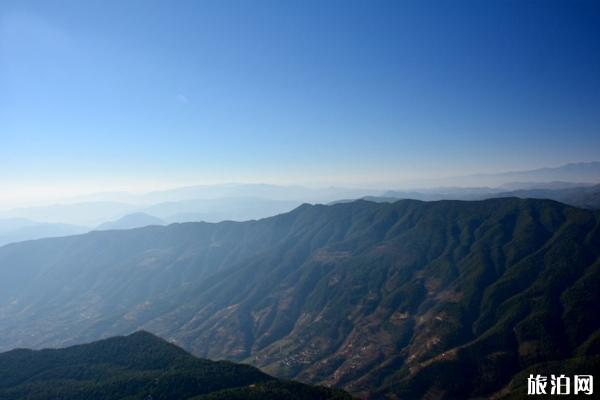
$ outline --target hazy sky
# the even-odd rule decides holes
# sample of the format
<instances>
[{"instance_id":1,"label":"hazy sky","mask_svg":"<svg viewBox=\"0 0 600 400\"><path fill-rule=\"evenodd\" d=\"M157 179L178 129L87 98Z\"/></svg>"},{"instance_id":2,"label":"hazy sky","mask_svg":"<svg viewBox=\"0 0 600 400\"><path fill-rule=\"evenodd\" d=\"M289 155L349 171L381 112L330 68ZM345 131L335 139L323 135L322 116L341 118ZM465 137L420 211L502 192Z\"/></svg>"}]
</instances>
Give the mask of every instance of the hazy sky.
<instances>
[{"instance_id":1,"label":"hazy sky","mask_svg":"<svg viewBox=\"0 0 600 400\"><path fill-rule=\"evenodd\" d=\"M325 183L399 182L407 178L520 169L599 159L600 149L600 2L596 1L327 1L145 1L18 1L0 1L0 196L17 196L42 191L86 191L231 181Z\"/></svg>"}]
</instances>

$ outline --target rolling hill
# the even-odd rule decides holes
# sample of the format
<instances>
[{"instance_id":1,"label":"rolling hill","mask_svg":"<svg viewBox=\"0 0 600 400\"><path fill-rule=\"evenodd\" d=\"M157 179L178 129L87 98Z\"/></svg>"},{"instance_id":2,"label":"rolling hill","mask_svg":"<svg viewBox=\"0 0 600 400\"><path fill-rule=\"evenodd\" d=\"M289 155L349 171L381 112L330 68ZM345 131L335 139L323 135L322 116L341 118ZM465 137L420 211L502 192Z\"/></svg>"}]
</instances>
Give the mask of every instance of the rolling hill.
<instances>
[{"instance_id":1,"label":"rolling hill","mask_svg":"<svg viewBox=\"0 0 600 400\"><path fill-rule=\"evenodd\" d=\"M600 296L600 213L576 208L552 201L505 198L469 202L460 201L375 203L359 201L326 206L304 205L288 213L257 221L177 224L121 231L93 232L85 235L13 244L0 249L0 348L64 346L144 329L165 337L200 357L248 362L278 377L339 387L370 398L463 398L505 393L519 395L522 373L568 359L573 370L597 371L600 348L600 321L594 315Z\"/></svg>"},{"instance_id":2,"label":"rolling hill","mask_svg":"<svg viewBox=\"0 0 600 400\"><path fill-rule=\"evenodd\" d=\"M149 333L141 331L125 337L115 337L92 343L61 349L32 350L20 349L0 354L0 397L4 400L56 400L112 400L148 400L169 400L250 399L259 394L261 399L334 400L352 399L349 395L341 391L275 379L252 367L223 361L215 362L196 358L177 347Z\"/></svg>"}]
</instances>

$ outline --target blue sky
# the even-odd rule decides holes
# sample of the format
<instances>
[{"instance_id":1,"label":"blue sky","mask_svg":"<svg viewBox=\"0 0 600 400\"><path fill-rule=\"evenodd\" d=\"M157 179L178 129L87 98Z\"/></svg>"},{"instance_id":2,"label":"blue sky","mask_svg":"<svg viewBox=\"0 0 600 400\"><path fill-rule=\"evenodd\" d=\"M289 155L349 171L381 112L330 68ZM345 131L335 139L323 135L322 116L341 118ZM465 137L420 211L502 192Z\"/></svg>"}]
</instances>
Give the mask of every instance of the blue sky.
<instances>
[{"instance_id":1,"label":"blue sky","mask_svg":"<svg viewBox=\"0 0 600 400\"><path fill-rule=\"evenodd\" d=\"M396 184L408 179L531 168L598 159L600 152L600 3L591 1L194 1L2 1L0 9L0 180L10 193L37 193L43 190L93 191L120 188L140 189L185 184L236 181L329 184Z\"/></svg>"}]
</instances>

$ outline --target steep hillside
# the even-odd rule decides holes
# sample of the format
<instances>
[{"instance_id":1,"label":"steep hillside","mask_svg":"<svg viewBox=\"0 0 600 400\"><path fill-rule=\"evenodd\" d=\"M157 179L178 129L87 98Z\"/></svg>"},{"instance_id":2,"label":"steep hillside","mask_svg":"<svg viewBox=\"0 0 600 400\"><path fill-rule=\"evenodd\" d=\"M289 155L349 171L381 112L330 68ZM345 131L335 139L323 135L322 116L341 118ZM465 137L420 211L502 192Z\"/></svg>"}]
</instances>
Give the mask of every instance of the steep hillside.
<instances>
[{"instance_id":1,"label":"steep hillside","mask_svg":"<svg viewBox=\"0 0 600 400\"><path fill-rule=\"evenodd\" d=\"M10 245L0 249L0 347L66 345L143 328L168 338L201 357L249 362L276 376L340 387L375 398L458 397L489 395L504 388L519 372L536 365L572 358L579 368L591 369L600 353L600 321L594 315L600 296L600 214L549 201L509 199L468 202L459 201L375 203L360 201L329 206L302 206L289 213L258 221L213 224L193 223L115 232L94 232L86 235Z\"/></svg>"},{"instance_id":2,"label":"steep hillside","mask_svg":"<svg viewBox=\"0 0 600 400\"><path fill-rule=\"evenodd\" d=\"M277 380L252 367L228 362L215 362L196 358L177 347L146 332L138 332L125 337L116 337L88 344L61 349L51 349L34 351L21 349L0 354L0 397L4 400L52 400L56 399L67 400L116 400L129 399L177 400L192 399L196 400L250 398L259 390L263 399L286 400L292 398L300 400L327 399L350 400L350 396L340 391Z\"/></svg>"}]
</instances>

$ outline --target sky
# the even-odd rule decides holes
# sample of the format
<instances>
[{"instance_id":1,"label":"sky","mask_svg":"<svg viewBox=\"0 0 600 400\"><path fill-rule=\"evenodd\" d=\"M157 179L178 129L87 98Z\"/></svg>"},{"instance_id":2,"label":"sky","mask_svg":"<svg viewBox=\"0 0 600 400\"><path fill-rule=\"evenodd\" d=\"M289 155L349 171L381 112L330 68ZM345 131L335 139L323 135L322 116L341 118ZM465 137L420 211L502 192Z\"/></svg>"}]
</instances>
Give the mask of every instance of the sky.
<instances>
[{"instance_id":1,"label":"sky","mask_svg":"<svg viewBox=\"0 0 600 400\"><path fill-rule=\"evenodd\" d=\"M148 190L180 185L228 182L262 182L300 184L391 185L414 179L533 168L600 159L600 1L449 1L306 1L275 0L213 1L26 1L2 0L0 6L0 197L8 199L109 190Z\"/></svg>"}]
</instances>

